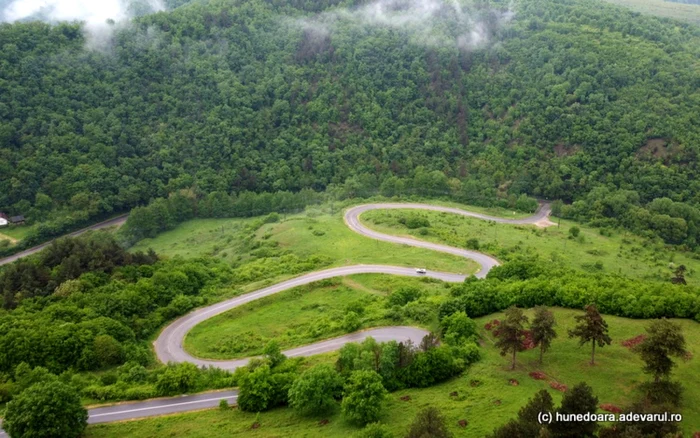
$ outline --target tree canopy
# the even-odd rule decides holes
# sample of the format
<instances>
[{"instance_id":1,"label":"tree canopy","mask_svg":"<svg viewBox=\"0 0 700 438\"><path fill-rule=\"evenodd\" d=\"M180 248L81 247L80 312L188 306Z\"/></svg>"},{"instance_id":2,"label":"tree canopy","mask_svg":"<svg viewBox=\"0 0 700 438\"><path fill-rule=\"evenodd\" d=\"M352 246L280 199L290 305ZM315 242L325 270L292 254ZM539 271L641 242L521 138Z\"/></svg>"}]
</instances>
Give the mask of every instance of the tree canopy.
<instances>
[{"instance_id":1,"label":"tree canopy","mask_svg":"<svg viewBox=\"0 0 700 438\"><path fill-rule=\"evenodd\" d=\"M3 423L3 428L13 437L19 438L27 437L66 438L76 438L81 436L87 425L88 412L82 405L80 398L74 389L67 385L56 380L34 384L15 397L7 406Z\"/></svg>"},{"instance_id":2,"label":"tree canopy","mask_svg":"<svg viewBox=\"0 0 700 438\"><path fill-rule=\"evenodd\" d=\"M489 205L498 199L527 210L533 205L522 193L574 202L563 214L589 221L619 224L659 236L668 242L694 246L698 240L700 182L695 178L700 129L693 117L700 112L698 73L694 61L700 49L700 30L690 25L638 14L590 0L539 1L523 0L515 3L494 0L460 5L483 35L481 44L468 44L461 33L464 28L453 2L436 1L439 12L426 21L429 27L397 26L362 19L364 0L282 2L274 0L187 2L172 0L175 10L142 16L114 31L103 50L89 49L89 36L75 22L52 25L34 22L0 24L0 205L6 213L26 215L32 222L42 222L31 239L45 239L93 219L127 210L184 189L208 199L210 216L221 214L214 193L268 192L330 189L350 197L372 194L450 194L464 202Z\"/></svg>"}]
</instances>

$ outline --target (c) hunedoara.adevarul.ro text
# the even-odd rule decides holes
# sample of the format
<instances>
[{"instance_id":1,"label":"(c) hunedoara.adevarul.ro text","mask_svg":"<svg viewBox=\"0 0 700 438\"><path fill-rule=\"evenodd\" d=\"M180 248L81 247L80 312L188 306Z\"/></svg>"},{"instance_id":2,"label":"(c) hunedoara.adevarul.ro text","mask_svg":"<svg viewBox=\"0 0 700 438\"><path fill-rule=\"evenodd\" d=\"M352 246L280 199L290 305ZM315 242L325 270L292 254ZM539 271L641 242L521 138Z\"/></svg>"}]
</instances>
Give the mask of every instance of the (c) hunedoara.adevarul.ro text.
<instances>
[{"instance_id":1,"label":"(c) hunedoara.adevarul.ro text","mask_svg":"<svg viewBox=\"0 0 700 438\"><path fill-rule=\"evenodd\" d=\"M646 413L642 414L636 413L621 413L617 414L611 413L587 413L567 414L556 412L539 412L537 421L541 424L550 424L554 422L560 423L567 422L682 422L682 414L665 412L661 413Z\"/></svg>"}]
</instances>

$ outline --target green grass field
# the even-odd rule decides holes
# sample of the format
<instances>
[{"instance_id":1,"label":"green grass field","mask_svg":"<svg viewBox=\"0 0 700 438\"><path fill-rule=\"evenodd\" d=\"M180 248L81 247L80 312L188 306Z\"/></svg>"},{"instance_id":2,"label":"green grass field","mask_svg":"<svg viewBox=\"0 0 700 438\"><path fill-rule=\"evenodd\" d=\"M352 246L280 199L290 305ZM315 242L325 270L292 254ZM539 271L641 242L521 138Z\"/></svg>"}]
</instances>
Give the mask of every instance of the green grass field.
<instances>
[{"instance_id":1,"label":"green grass field","mask_svg":"<svg viewBox=\"0 0 700 438\"><path fill-rule=\"evenodd\" d=\"M20 226L8 226L0 228L0 240L10 240L13 245L24 238L32 231L33 227L24 225Z\"/></svg>"},{"instance_id":2,"label":"green grass field","mask_svg":"<svg viewBox=\"0 0 700 438\"><path fill-rule=\"evenodd\" d=\"M665 0L604 0L610 3L629 8L634 11L649 15L653 15L667 18L671 18L692 23L700 26L700 5L687 4L674 2Z\"/></svg>"},{"instance_id":3,"label":"green grass field","mask_svg":"<svg viewBox=\"0 0 700 438\"><path fill-rule=\"evenodd\" d=\"M452 431L458 436L484 436L494 428L512 418L534 393L541 389L549 389L558 404L562 393L550 388L548 381L535 380L527 374L535 370L544 372L549 380L572 386L581 381L585 381L592 386L601 403L610 403L622 406L635 398L636 394L633 388L648 377L641 372L641 360L621 345L622 341L643 333L648 321L606 316L614 343L596 351L597 365L588 365L590 349L586 347L579 347L575 340L568 339L565 334L579 310L553 309L558 323L557 329L559 336L554 342L541 367L537 365L538 350L519 353L517 370L510 371L508 361L492 346L491 335L483 327L485 323L503 315L497 314L477 319L483 339L483 359L474 365L461 377L429 388L398 391L389 395L382 420L398 437L404 433L418 410L426 406L436 406L443 412ZM302 418L289 409L283 408L260 414L260 429L250 430L257 414L243 413L236 409L224 412L212 410L128 422L89 426L86 436L91 438L168 436L173 437L220 437L241 436L264 437L306 437L353 436L359 429L346 423L337 411L324 417ZM674 378L682 382L686 389L684 402L682 427L687 436L700 429L700 377L697 372L697 359L700 352L700 324L687 320L679 320L683 327L689 350L694 358L688 361L677 361L678 366L674 371ZM470 422L465 430L456 424L461 418ZM318 359L323 362L335 360L331 353ZM511 378L520 382L516 387L508 383ZM319 420L328 419L329 424L321 426ZM409 402L399 399L405 395L411 396ZM456 390L459 396L449 396Z\"/></svg>"},{"instance_id":4,"label":"green grass field","mask_svg":"<svg viewBox=\"0 0 700 438\"><path fill-rule=\"evenodd\" d=\"M689 254L670 250L661 245L650 245L642 239L628 233L615 231L609 236L601 235L599 230L562 220L560 225L541 229L531 225L520 225L500 224L446 213L405 210L373 210L363 214L361 218L367 226L383 233L397 235L407 235L420 239L461 247L465 247L468 239L476 238L480 244L480 250L504 260L514 255L525 254L537 254L555 263L592 272L610 272L646 280L669 281L672 274L669 264L683 264L689 269L686 278L690 284L700 284L700 279L697 274L700 269L700 260L689 257ZM429 219L430 227L423 229L409 229L398 221L413 214ZM580 239L569 239L569 229L574 226L580 227Z\"/></svg>"},{"instance_id":5,"label":"green grass field","mask_svg":"<svg viewBox=\"0 0 700 438\"><path fill-rule=\"evenodd\" d=\"M675 251L659 244L650 244L643 239L623 231L613 231L608 235L602 235L599 230L562 220L560 225L542 229L533 226L501 224L444 213L407 210L376 210L365 213L362 217L366 224L388 234L405 235L464 248L468 238L479 239L482 251L504 260L515 254L535 253L552 262L588 271L617 273L645 280L668 281L673 273L669 266L683 264L689 269L686 275L689 284L700 284L700 278L696 274L700 269L700 261L683 252ZM371 240L350 231L343 222L341 209L325 205L309 209L306 213L284 217L280 222L265 224L260 218L240 219L198 219L186 222L172 230L138 243L132 250L153 249L160 254L167 256L195 257L204 255L217 256L238 266L249 262L266 258L274 262L275 258L287 253L302 257L320 256L329 262L324 267L366 263L390 264L404 266L423 266L429 269L473 274L478 269L475 263L461 258L422 249ZM426 235L422 229L410 230L398 222L399 216L416 214L428 218L431 224ZM523 216L501 209L495 210L467 208L498 215ZM568 230L575 225L581 229L582 240L569 239ZM282 273L264 276L265 284L291 276ZM253 289L261 284L252 284Z\"/></svg>"},{"instance_id":6,"label":"green grass field","mask_svg":"<svg viewBox=\"0 0 700 438\"><path fill-rule=\"evenodd\" d=\"M316 207L303 214L289 216L276 223L260 224L260 219L197 219L183 223L173 230L163 233L152 239L145 239L131 249L135 251L153 248L158 254L169 256L195 257L205 255L213 255L238 264L269 255L255 248L254 243L271 244L275 256L288 252L303 257L320 256L330 260L330 266L338 266L367 263L406 266L423 266L430 269L452 272L473 273L478 269L477 263L459 257L422 249L376 241L360 236L347 228L343 221L342 212L337 209L331 213L327 208Z\"/></svg>"},{"instance_id":7,"label":"green grass field","mask_svg":"<svg viewBox=\"0 0 700 438\"><path fill-rule=\"evenodd\" d=\"M356 330L387 325L416 325L432 329L437 325L437 304L446 291L444 282L428 282L422 279L369 274L351 276L296 288L255 301L212 318L196 326L185 338L185 349L192 355L203 358L224 359L261 355L265 345L271 340L277 341L282 349L297 347L346 333L342 326L345 314L352 309L359 313L362 323ZM430 303L424 307L431 310L431 314L423 322L409 316L398 319L387 319L386 296L399 287L415 287L421 289Z\"/></svg>"}]
</instances>

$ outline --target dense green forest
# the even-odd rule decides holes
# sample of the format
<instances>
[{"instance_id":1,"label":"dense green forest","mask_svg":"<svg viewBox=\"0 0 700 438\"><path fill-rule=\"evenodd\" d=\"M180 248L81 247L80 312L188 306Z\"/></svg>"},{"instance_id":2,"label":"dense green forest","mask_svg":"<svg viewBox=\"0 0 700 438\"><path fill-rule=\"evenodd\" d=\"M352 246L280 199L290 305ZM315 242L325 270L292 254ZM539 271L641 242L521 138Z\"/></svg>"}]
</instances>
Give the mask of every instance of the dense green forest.
<instances>
[{"instance_id":1,"label":"dense green forest","mask_svg":"<svg viewBox=\"0 0 700 438\"><path fill-rule=\"evenodd\" d=\"M109 45L89 50L79 24L14 23L0 25L0 207L8 214L23 214L43 224L41 239L186 188L197 194L315 190L339 187L350 197L379 192L389 195L414 192L449 193L466 202L481 204L521 194L580 203L562 214L582 220L601 221L659 235L668 242L696 246L700 186L695 177L700 136L700 29L691 25L645 16L598 2L583 0L541 1L495 2L466 3L459 7L447 2L383 2L384 16L371 15L378 3L344 1L213 0L206 2L171 2L172 11L137 17L130 26L115 27ZM425 4L434 8L428 20L395 25Z\"/></svg>"}]
</instances>

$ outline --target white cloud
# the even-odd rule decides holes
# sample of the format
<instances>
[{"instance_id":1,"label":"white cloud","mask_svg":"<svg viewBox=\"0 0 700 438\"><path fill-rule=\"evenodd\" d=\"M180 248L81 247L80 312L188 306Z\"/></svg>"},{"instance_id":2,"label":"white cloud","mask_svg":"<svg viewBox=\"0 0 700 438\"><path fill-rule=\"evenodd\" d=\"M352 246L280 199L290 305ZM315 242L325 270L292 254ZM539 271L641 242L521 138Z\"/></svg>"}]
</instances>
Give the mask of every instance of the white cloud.
<instances>
[{"instance_id":1,"label":"white cloud","mask_svg":"<svg viewBox=\"0 0 700 438\"><path fill-rule=\"evenodd\" d=\"M0 12L0 21L11 22L32 19L36 19L52 23L64 21L80 21L85 23L85 29L88 35L88 47L98 48L108 43L114 27L106 22L110 20L122 24L133 18L135 10L146 12L154 12L164 10L163 0L11 0L6 2L7 6Z\"/></svg>"}]
</instances>

